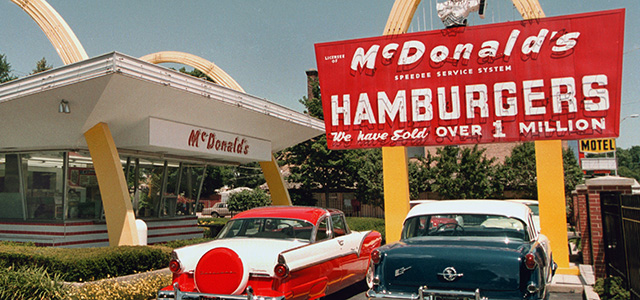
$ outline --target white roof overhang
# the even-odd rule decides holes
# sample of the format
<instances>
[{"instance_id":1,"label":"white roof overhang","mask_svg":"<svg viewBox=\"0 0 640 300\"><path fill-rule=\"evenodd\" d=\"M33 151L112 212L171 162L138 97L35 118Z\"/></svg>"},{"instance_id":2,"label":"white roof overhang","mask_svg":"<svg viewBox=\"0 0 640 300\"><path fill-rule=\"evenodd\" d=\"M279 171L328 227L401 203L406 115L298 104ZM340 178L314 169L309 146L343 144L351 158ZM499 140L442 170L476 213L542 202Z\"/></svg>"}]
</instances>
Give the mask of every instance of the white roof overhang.
<instances>
[{"instance_id":1,"label":"white roof overhang","mask_svg":"<svg viewBox=\"0 0 640 300\"><path fill-rule=\"evenodd\" d=\"M65 149L87 149L83 133L101 122L107 123L119 151L159 154L168 157L226 163L245 163L253 161L270 160L270 153L281 150L324 133L324 122L271 102L119 53L114 52L13 81L0 85L0 152ZM203 135L194 140L193 132L199 131L227 142L226 151L216 151L215 145ZM70 113L59 113L59 107L62 100L68 101ZM243 139L252 146L253 155L246 155L247 149L239 145Z\"/></svg>"}]
</instances>

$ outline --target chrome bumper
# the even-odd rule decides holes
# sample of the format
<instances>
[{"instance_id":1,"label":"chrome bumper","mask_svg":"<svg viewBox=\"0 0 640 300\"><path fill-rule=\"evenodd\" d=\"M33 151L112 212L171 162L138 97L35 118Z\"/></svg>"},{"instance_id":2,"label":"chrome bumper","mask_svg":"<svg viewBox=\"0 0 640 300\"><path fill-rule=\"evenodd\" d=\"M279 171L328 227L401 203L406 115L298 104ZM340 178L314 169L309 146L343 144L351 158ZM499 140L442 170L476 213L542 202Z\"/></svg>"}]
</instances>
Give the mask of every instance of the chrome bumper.
<instances>
[{"instance_id":1,"label":"chrome bumper","mask_svg":"<svg viewBox=\"0 0 640 300\"><path fill-rule=\"evenodd\" d=\"M418 300L430 300L445 299L452 300L456 299L481 300L488 300L488 298L480 296L480 290L476 289L474 292L450 290L437 290L429 289L425 286L419 288L417 294L412 293L412 294L381 292L376 292L370 289L367 293L367 297L370 299L395 299Z\"/></svg>"},{"instance_id":2,"label":"chrome bumper","mask_svg":"<svg viewBox=\"0 0 640 300\"><path fill-rule=\"evenodd\" d=\"M210 294L191 292L186 292L180 291L178 283L174 283L173 288L175 289L172 291L159 291L157 297L158 300L174 299L175 300L197 300L204 299L227 300L285 300L285 296L273 297L266 297L254 295L252 287L247 287L246 291L246 295L230 295Z\"/></svg>"}]
</instances>

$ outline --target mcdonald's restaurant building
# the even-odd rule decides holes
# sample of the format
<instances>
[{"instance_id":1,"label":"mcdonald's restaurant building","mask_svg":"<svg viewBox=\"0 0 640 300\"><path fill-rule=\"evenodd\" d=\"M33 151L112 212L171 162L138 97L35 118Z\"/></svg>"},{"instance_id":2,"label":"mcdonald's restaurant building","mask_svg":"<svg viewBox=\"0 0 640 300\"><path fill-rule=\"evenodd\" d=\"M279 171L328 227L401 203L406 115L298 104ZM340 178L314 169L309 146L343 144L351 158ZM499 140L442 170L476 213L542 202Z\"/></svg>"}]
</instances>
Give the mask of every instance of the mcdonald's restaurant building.
<instances>
[{"instance_id":1,"label":"mcdonald's restaurant building","mask_svg":"<svg viewBox=\"0 0 640 300\"><path fill-rule=\"evenodd\" d=\"M206 165L234 165L252 162L272 161L272 153L324 133L324 126L321 121L271 102L119 53L113 52L0 85L0 240L25 242L62 247L92 247L109 245L108 229L100 187L84 133L98 124L106 124L113 138L126 180L135 217L146 221L148 244L203 236L198 226L195 211L199 203Z\"/></svg>"}]
</instances>

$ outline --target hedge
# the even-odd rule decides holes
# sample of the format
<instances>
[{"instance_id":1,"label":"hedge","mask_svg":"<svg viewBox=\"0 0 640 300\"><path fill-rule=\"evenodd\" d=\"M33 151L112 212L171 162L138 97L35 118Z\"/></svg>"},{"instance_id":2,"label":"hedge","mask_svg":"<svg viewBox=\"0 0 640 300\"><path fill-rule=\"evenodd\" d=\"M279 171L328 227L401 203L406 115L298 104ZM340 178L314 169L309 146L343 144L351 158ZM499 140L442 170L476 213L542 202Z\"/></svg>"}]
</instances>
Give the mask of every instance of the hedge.
<instances>
[{"instance_id":1,"label":"hedge","mask_svg":"<svg viewBox=\"0 0 640 300\"><path fill-rule=\"evenodd\" d=\"M61 280L72 282L91 281L111 277L115 277L164 268L168 265L171 248L164 246L130 246L95 248L84 248L74 249L68 248L36 247L28 244L0 243L0 266L7 268L13 265L18 266L29 266L45 268L50 273L58 274Z\"/></svg>"}]
</instances>

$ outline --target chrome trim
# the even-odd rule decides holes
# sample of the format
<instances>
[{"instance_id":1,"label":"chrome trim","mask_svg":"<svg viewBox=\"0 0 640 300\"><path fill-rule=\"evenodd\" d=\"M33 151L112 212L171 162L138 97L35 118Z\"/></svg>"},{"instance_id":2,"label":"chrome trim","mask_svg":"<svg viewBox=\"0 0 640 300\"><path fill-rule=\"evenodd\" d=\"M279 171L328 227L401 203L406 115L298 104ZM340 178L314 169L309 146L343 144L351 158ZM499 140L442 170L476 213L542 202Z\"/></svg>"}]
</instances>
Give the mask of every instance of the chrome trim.
<instances>
[{"instance_id":1,"label":"chrome trim","mask_svg":"<svg viewBox=\"0 0 640 300\"><path fill-rule=\"evenodd\" d=\"M233 295L211 294L202 293L194 292L184 292L180 290L178 283L173 284L174 291L159 291L157 297L158 300L170 299L179 300L199 300L203 298L217 299L224 300L252 300L256 299L267 300L285 300L285 296L273 297L267 297L255 295L253 290L251 286L246 288L246 295Z\"/></svg>"},{"instance_id":2,"label":"chrome trim","mask_svg":"<svg viewBox=\"0 0 640 300\"><path fill-rule=\"evenodd\" d=\"M432 290L427 287L428 286L424 286L419 288L418 293L419 291L419 299L434 299L433 297L439 296L456 297L460 297L473 299L478 300L488 300L488 298L480 296L480 291L481 290L477 289L473 292L468 291L444 290Z\"/></svg>"},{"instance_id":3,"label":"chrome trim","mask_svg":"<svg viewBox=\"0 0 640 300\"><path fill-rule=\"evenodd\" d=\"M438 276L442 276L446 281L452 282L458 279L459 278L464 276L464 274L462 273L457 273L457 272L454 267L447 267L441 272L443 273L437 273Z\"/></svg>"},{"instance_id":4,"label":"chrome trim","mask_svg":"<svg viewBox=\"0 0 640 300\"><path fill-rule=\"evenodd\" d=\"M402 275L407 271L413 267L411 266L407 266L409 267L402 267L398 269L395 270L395 277L398 277Z\"/></svg>"},{"instance_id":5,"label":"chrome trim","mask_svg":"<svg viewBox=\"0 0 640 300\"><path fill-rule=\"evenodd\" d=\"M429 290L427 286L423 286L418 289L418 294L413 293L409 294L401 293L392 293L385 291L380 292L376 292L371 289L366 292L366 296L370 299L395 299L418 300L432 300L440 296L479 300L490 300L486 297L481 297L479 288L472 292L470 291L446 290L434 290L430 289Z\"/></svg>"}]
</instances>

